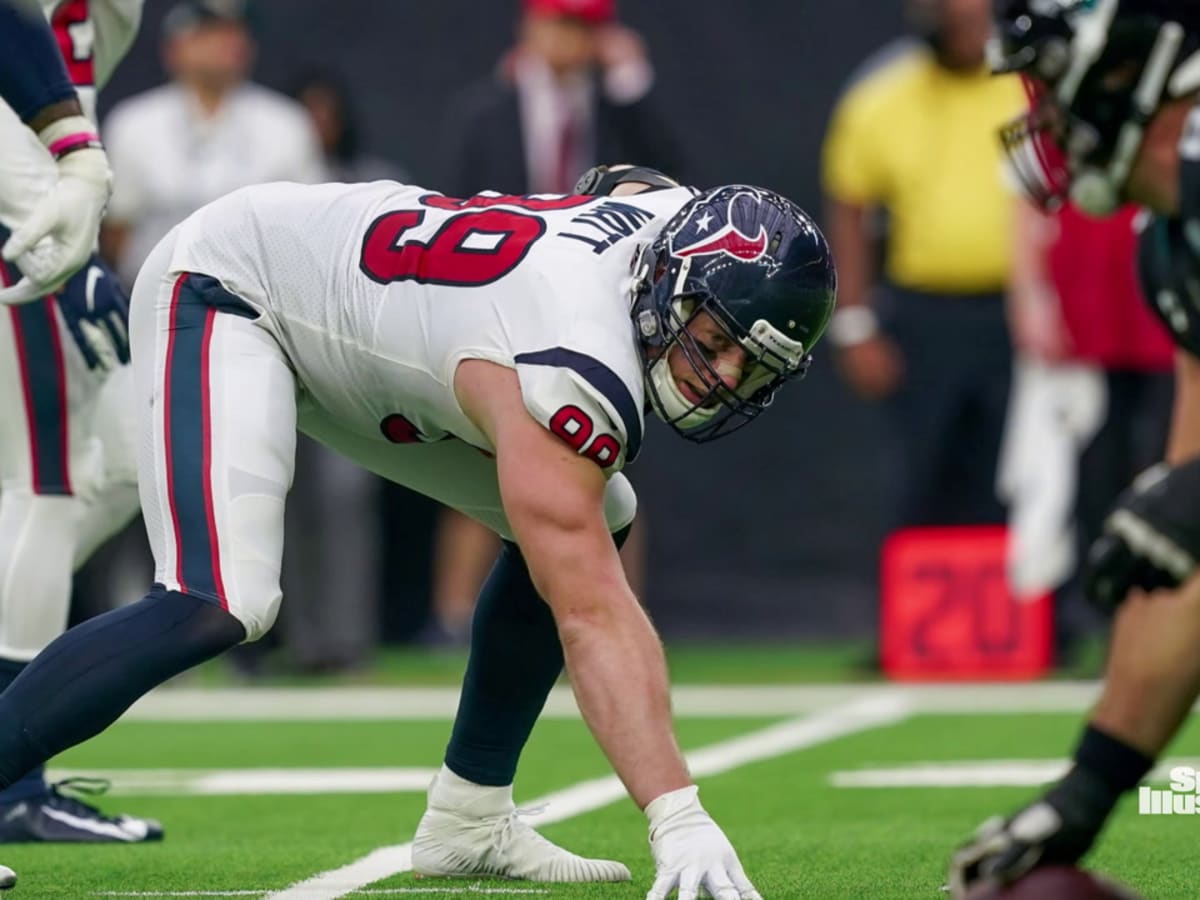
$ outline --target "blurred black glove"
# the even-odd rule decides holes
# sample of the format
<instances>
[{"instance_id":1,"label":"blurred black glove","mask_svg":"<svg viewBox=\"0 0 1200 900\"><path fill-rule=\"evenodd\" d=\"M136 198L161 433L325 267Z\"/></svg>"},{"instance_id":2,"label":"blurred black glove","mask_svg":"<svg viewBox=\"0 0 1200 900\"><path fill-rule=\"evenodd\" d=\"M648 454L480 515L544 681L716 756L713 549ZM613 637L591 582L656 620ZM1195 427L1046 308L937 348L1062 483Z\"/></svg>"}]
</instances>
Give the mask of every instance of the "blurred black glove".
<instances>
[{"instance_id":1,"label":"blurred black glove","mask_svg":"<svg viewBox=\"0 0 1200 900\"><path fill-rule=\"evenodd\" d=\"M1200 554L1200 457L1178 466L1158 465L1142 473L1118 499L1116 506L1106 519L1103 533L1091 547L1084 569L1084 585L1087 596L1103 610L1112 611L1122 602L1130 589L1136 586L1145 590L1178 586L1195 571Z\"/></svg>"},{"instance_id":2,"label":"blurred black glove","mask_svg":"<svg viewBox=\"0 0 1200 900\"><path fill-rule=\"evenodd\" d=\"M1074 864L1090 849L1119 796L1087 770L1076 767L1046 794L1008 818L997 816L982 823L971 840L957 850L951 860L948 879L951 900L962 900L973 885L980 882L1003 884L1011 883L1036 866Z\"/></svg>"}]
</instances>

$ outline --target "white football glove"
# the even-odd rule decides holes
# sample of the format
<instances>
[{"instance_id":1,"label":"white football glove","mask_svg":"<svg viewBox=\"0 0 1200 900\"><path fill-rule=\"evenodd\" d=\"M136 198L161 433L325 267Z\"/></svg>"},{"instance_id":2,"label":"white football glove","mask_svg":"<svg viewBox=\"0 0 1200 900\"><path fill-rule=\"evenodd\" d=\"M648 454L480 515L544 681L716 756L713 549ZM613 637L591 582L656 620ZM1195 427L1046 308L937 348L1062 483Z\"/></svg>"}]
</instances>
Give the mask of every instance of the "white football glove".
<instances>
[{"instance_id":1,"label":"white football glove","mask_svg":"<svg viewBox=\"0 0 1200 900\"><path fill-rule=\"evenodd\" d=\"M673 889L678 888L678 900L696 900L701 889L717 900L763 900L746 875L730 842L698 801L698 788L694 785L661 795L646 807L645 813L649 821L649 840L656 868L656 879L645 900L665 900Z\"/></svg>"},{"instance_id":2,"label":"white football glove","mask_svg":"<svg viewBox=\"0 0 1200 900\"><path fill-rule=\"evenodd\" d=\"M14 286L0 290L0 303L11 304L30 302L53 292L88 260L97 237L100 221L111 190L111 173L106 155L89 120L79 115L55 121L40 132L38 136L57 159L58 179L27 219L14 230L2 249L3 259L16 264L23 276Z\"/></svg>"}]
</instances>

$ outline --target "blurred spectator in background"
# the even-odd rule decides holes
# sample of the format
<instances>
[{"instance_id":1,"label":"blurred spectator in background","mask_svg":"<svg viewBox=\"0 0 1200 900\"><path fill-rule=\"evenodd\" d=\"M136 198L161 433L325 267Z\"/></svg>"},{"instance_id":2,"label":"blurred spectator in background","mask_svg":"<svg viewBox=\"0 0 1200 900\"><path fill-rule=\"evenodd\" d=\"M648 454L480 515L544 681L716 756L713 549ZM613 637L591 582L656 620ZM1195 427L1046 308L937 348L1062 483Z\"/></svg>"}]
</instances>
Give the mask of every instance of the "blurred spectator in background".
<instances>
[{"instance_id":1,"label":"blurred spectator in background","mask_svg":"<svg viewBox=\"0 0 1200 900\"><path fill-rule=\"evenodd\" d=\"M615 21L615 0L524 0L516 45L505 55L493 76L465 91L451 106L446 151L447 170L441 184L449 195L468 196L486 188L518 193L570 193L578 176L595 164L625 162L655 167L676 178L681 178L679 153L660 116L655 115L649 99L655 76L640 35Z\"/></svg>"},{"instance_id":2,"label":"blurred spectator in background","mask_svg":"<svg viewBox=\"0 0 1200 900\"><path fill-rule=\"evenodd\" d=\"M1013 200L1002 182L997 128L1026 106L1016 78L992 76L984 60L992 7L989 0L914 0L908 7L921 38L867 63L837 104L823 150L823 187L827 197L826 230L838 265L839 303L828 335L839 350L837 364L852 388L864 398L884 401L895 436L899 496L894 526L1003 522L1004 512L995 492L996 468L1012 367L1004 304ZM869 216L878 209L888 217L883 284L877 284Z\"/></svg>"},{"instance_id":3,"label":"blurred spectator in background","mask_svg":"<svg viewBox=\"0 0 1200 900\"><path fill-rule=\"evenodd\" d=\"M1068 204L1050 217L1021 200L1015 222L1008 314L1018 361L1001 469L1001 486L1011 500L1010 582L1020 596L1055 591L1057 659L1067 662L1078 639L1099 619L1090 615L1075 577L1086 550L1101 533L1103 521L1117 497L1140 471L1164 458L1173 392L1173 344L1167 332L1142 301L1136 275L1136 225L1139 211L1130 205L1104 220L1089 218Z\"/></svg>"},{"instance_id":4,"label":"blurred spectator in background","mask_svg":"<svg viewBox=\"0 0 1200 900\"><path fill-rule=\"evenodd\" d=\"M242 186L276 180L316 182L325 178L317 137L302 107L284 96L247 81L255 51L242 0L184 0L171 8L163 22L163 60L171 82L117 104L104 124L105 140L114 174L114 189L102 238L102 251L130 286L146 254L174 225L204 204Z\"/></svg>"},{"instance_id":5,"label":"blurred spectator in background","mask_svg":"<svg viewBox=\"0 0 1200 900\"><path fill-rule=\"evenodd\" d=\"M341 77L329 71L314 68L297 79L291 94L306 110L318 137L323 155L327 180L350 183L367 182L379 180L409 181L408 172L392 161L367 154L362 149L361 122L349 91Z\"/></svg>"},{"instance_id":6,"label":"blurred spectator in background","mask_svg":"<svg viewBox=\"0 0 1200 900\"><path fill-rule=\"evenodd\" d=\"M616 22L615 0L524 0L516 45L505 55L493 76L467 89L451 106L442 190L453 196L469 196L485 188L511 193L570 193L578 176L595 164L625 162L655 167L679 179L680 155L676 144L649 101L655 76L639 34ZM430 644L465 642L478 590L499 547L492 533L460 513L446 509L440 516L435 541L432 595L433 620L420 638ZM621 553L633 590L641 595L645 516L640 515Z\"/></svg>"}]
</instances>

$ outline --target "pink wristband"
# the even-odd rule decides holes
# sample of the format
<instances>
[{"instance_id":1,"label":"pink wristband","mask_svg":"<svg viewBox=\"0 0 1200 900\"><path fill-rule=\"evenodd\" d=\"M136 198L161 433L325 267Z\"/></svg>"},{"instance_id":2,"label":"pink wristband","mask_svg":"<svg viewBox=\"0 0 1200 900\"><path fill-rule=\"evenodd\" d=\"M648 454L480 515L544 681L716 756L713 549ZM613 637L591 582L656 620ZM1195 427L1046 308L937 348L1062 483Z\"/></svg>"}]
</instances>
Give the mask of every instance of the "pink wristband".
<instances>
[{"instance_id":1,"label":"pink wristband","mask_svg":"<svg viewBox=\"0 0 1200 900\"><path fill-rule=\"evenodd\" d=\"M69 135L52 142L47 148L56 161L71 152L86 148L98 148L102 146L98 134L83 132Z\"/></svg>"}]
</instances>

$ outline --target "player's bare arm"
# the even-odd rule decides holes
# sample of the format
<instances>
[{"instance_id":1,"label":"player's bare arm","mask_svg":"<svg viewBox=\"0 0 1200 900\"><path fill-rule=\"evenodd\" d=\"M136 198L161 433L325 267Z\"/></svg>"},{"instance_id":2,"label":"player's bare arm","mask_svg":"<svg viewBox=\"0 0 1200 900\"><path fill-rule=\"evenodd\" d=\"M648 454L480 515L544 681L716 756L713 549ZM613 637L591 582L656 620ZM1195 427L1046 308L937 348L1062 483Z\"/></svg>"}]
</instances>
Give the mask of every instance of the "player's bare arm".
<instances>
[{"instance_id":1,"label":"player's bare arm","mask_svg":"<svg viewBox=\"0 0 1200 900\"><path fill-rule=\"evenodd\" d=\"M516 373L504 367L477 359L460 363L455 381L456 393L464 410L496 447L501 497L536 586L554 613L563 646L566 666L584 718L640 809L659 796L691 783L672 734L665 662L658 637L627 584L603 515L604 476L595 463L578 455L529 416L522 401Z\"/></svg>"},{"instance_id":2,"label":"player's bare arm","mask_svg":"<svg viewBox=\"0 0 1200 900\"><path fill-rule=\"evenodd\" d=\"M469 359L458 366L454 389L464 411L488 437L496 451L500 495L511 526L524 555L535 586L553 611L566 665L583 717L635 802L647 815L657 876L646 900L661 900L678 886L681 896L691 896L702 883L713 897L759 898L725 835L700 804L672 733L665 661L658 637L627 584L603 515L604 478L598 466L575 453L527 414L514 371L488 362Z\"/></svg>"},{"instance_id":3,"label":"player's bare arm","mask_svg":"<svg viewBox=\"0 0 1200 900\"><path fill-rule=\"evenodd\" d=\"M1175 379L1172 418L1166 454L1168 464L1177 465L1200 455L1200 360L1185 351L1176 351L1175 368Z\"/></svg>"},{"instance_id":4,"label":"player's bare arm","mask_svg":"<svg viewBox=\"0 0 1200 900\"><path fill-rule=\"evenodd\" d=\"M894 342L880 331L878 321L868 298L868 290L872 276L870 239L867 226L868 209L864 206L830 198L826 204L826 223L831 247L838 262L839 287L838 306L830 325L830 339L838 349L836 360L842 375L859 395L868 399L879 399L893 393L902 377L902 361Z\"/></svg>"}]
</instances>

